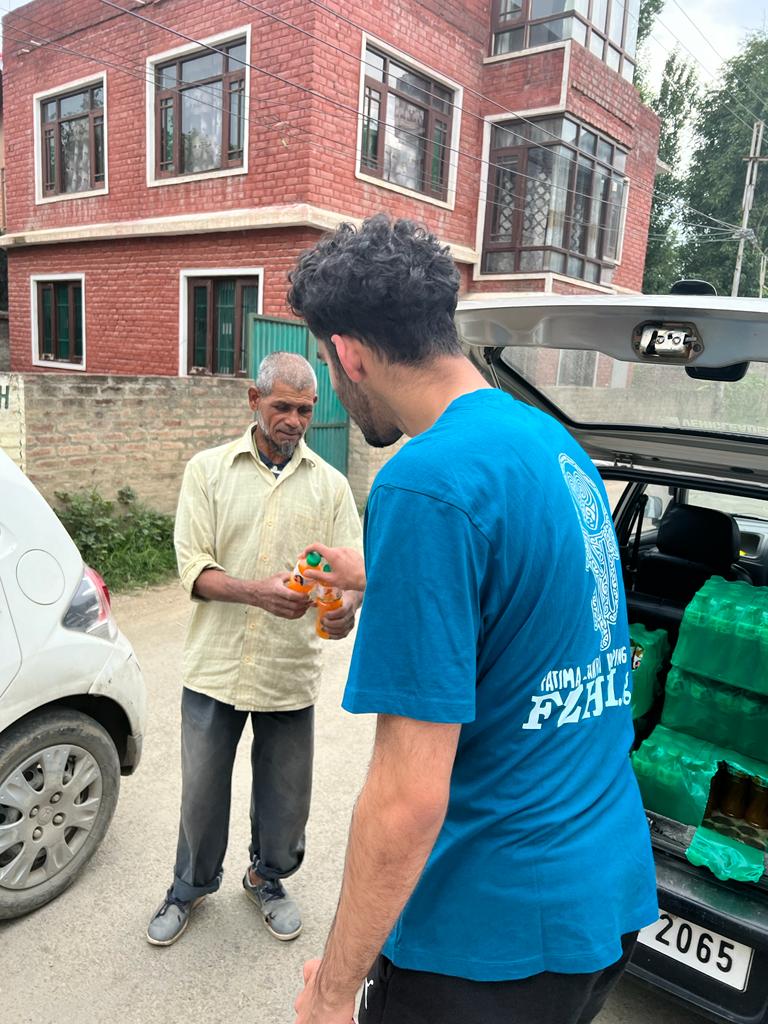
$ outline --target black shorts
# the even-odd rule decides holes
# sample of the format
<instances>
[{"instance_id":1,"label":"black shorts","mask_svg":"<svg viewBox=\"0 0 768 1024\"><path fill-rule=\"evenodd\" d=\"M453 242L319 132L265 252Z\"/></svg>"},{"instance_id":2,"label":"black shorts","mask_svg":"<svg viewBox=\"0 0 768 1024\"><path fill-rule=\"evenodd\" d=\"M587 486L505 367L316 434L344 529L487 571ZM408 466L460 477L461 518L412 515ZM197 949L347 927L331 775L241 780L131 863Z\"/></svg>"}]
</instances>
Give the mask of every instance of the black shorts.
<instances>
[{"instance_id":1,"label":"black shorts","mask_svg":"<svg viewBox=\"0 0 768 1024\"><path fill-rule=\"evenodd\" d=\"M492 982L477 982L461 978L399 968L384 956L379 956L365 982L359 1010L359 1024L589 1024L602 1008L611 990L623 973L637 939L637 932L622 938L623 955L618 962L598 972L582 974L541 973L521 980Z\"/></svg>"}]
</instances>

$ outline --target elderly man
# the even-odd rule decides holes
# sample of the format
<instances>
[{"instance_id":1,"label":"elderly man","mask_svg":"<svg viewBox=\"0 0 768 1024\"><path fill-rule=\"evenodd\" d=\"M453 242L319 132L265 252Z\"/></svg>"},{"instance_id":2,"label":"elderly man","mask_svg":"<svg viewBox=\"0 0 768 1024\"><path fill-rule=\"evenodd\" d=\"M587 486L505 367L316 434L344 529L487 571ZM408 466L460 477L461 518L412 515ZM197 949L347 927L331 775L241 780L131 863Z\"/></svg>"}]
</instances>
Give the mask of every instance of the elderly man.
<instances>
[{"instance_id":1,"label":"elderly man","mask_svg":"<svg viewBox=\"0 0 768 1024\"><path fill-rule=\"evenodd\" d=\"M149 923L146 937L152 945L171 945L185 932L193 907L220 886L228 836L233 760L248 714L253 727L250 864L242 881L246 894L258 908L268 930L276 939L289 940L299 935L303 924L297 905L287 895L281 882L303 863L305 827L309 811L313 752L313 714L319 681L321 640L316 636L309 598L286 587L289 571L310 537L360 550L362 542L359 518L347 479L310 450L302 438L311 423L318 387L312 366L297 354L275 353L265 358L247 398L256 418L239 440L195 454L186 467L178 505L175 541L181 581L195 602L183 662L181 819L173 883ZM324 615L324 629L335 640L351 631L362 595L347 591L341 608Z\"/></svg>"}]
</instances>

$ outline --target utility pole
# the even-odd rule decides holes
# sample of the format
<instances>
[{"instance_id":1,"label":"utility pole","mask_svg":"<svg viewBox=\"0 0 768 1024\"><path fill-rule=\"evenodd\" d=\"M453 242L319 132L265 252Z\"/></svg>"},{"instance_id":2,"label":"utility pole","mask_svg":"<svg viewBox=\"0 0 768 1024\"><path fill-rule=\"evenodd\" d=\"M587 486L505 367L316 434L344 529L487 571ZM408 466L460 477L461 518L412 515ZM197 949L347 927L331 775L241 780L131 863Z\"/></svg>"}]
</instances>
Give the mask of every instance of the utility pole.
<instances>
[{"instance_id":1,"label":"utility pole","mask_svg":"<svg viewBox=\"0 0 768 1024\"><path fill-rule=\"evenodd\" d=\"M764 128L764 124L761 120L754 123L750 154L747 160L747 166L746 179L742 207L742 223L739 235L739 243L733 279L731 296L738 296L743 259L745 242L754 235L748 229L749 216L753 205L759 163L766 159L760 157Z\"/></svg>"}]
</instances>

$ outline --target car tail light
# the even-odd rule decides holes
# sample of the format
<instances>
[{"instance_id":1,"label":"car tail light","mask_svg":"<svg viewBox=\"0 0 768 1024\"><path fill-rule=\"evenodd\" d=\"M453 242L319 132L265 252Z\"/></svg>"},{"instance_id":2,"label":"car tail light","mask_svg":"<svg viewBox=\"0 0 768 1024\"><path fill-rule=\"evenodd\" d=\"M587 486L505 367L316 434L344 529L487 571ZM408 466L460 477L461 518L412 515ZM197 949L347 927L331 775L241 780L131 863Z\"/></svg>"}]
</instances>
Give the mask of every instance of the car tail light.
<instances>
[{"instance_id":1,"label":"car tail light","mask_svg":"<svg viewBox=\"0 0 768 1024\"><path fill-rule=\"evenodd\" d=\"M63 620L63 625L67 628L83 632L113 641L117 635L117 627L111 612L111 601L109 592L102 578L95 570L85 565L81 581L71 601Z\"/></svg>"}]
</instances>

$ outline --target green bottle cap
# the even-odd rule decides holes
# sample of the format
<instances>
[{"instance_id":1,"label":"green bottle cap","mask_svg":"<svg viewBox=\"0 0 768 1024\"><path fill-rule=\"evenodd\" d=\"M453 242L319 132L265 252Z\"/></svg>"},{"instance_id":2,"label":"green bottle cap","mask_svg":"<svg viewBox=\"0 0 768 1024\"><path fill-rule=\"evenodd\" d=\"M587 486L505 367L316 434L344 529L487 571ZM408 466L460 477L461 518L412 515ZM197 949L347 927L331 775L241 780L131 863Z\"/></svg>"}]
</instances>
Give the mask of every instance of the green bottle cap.
<instances>
[{"instance_id":1,"label":"green bottle cap","mask_svg":"<svg viewBox=\"0 0 768 1024\"><path fill-rule=\"evenodd\" d=\"M330 564L328 563L327 562L323 568L323 572L331 572L332 568Z\"/></svg>"},{"instance_id":2,"label":"green bottle cap","mask_svg":"<svg viewBox=\"0 0 768 1024\"><path fill-rule=\"evenodd\" d=\"M315 568L319 565L322 560L322 556L318 552L314 551L310 551L306 557L306 562L310 567Z\"/></svg>"}]
</instances>

